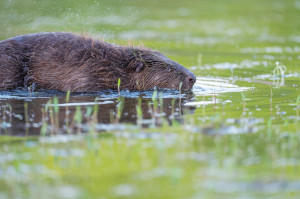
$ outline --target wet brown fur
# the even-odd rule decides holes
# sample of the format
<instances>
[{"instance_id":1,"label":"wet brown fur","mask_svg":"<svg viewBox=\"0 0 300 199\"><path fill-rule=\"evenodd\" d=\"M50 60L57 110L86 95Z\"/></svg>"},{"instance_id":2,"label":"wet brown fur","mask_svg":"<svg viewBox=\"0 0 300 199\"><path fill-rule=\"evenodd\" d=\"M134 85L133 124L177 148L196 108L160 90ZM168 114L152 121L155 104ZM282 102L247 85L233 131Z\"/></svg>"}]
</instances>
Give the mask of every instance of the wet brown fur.
<instances>
[{"instance_id":1,"label":"wet brown fur","mask_svg":"<svg viewBox=\"0 0 300 199\"><path fill-rule=\"evenodd\" d=\"M48 89L53 89L62 91L83 92L93 92L108 89L116 90L118 79L121 78L121 89L140 90L153 89L154 87L163 88L178 89L180 82L182 82L182 90L190 90L195 82L195 76L185 68L179 64L169 59L159 52L148 49L142 48L118 46L84 36L68 33L40 33L20 36L0 42L0 90L6 90L35 85L39 88Z\"/></svg>"}]
</instances>

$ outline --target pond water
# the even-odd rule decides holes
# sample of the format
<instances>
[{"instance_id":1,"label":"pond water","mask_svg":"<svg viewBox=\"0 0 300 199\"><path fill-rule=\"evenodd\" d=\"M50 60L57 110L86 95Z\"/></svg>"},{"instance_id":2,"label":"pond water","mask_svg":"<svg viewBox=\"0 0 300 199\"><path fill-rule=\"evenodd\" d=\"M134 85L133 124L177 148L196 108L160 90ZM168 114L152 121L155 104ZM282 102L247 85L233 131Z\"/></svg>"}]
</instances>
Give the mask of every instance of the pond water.
<instances>
[{"instance_id":1,"label":"pond water","mask_svg":"<svg viewBox=\"0 0 300 199\"><path fill-rule=\"evenodd\" d=\"M53 1L1 0L0 9L1 40L18 35L37 32L63 31L90 35L108 42L124 45L140 45L158 50L191 70L198 78L191 92L183 93L177 91L165 90L138 92L118 91L105 91L97 93L65 93L43 90L31 93L26 90L0 91L0 198L218 198L298 198L300 193L300 63L300 14L300 0L258 0L249 1L245 0L179 1L106 0L100 1Z\"/></svg>"}]
</instances>

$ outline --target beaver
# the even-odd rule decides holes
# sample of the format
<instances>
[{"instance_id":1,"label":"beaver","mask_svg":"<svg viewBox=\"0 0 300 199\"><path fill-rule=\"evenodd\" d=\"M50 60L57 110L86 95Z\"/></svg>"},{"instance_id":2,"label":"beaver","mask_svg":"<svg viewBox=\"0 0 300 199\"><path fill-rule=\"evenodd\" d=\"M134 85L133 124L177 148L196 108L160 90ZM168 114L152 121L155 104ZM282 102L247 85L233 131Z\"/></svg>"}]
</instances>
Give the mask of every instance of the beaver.
<instances>
[{"instance_id":1,"label":"beaver","mask_svg":"<svg viewBox=\"0 0 300 199\"><path fill-rule=\"evenodd\" d=\"M146 90L156 88L178 89L180 86L183 91L191 90L196 80L195 75L186 68L157 51L141 47L128 47L111 44L85 36L70 33L58 32L51 33L38 33L18 36L0 42L0 90L9 90L21 87L29 88L35 86L36 88L76 92L95 92L108 89L118 90L118 80L121 80L120 89L127 89L131 91L138 90Z\"/></svg>"}]
</instances>

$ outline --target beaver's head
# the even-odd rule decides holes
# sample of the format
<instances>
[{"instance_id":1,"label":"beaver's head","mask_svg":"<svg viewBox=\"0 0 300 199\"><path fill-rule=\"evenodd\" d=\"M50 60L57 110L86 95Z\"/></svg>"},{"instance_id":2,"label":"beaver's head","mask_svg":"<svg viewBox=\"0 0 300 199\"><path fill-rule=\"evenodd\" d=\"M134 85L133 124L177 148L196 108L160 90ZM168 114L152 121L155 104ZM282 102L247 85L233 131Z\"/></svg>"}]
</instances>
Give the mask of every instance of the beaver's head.
<instances>
[{"instance_id":1,"label":"beaver's head","mask_svg":"<svg viewBox=\"0 0 300 199\"><path fill-rule=\"evenodd\" d=\"M128 84L124 85L127 89L134 90L144 90L156 88L160 89L161 88L173 89L186 91L191 90L193 86L196 81L195 75L183 66L172 60L168 58L159 52L147 49L142 49L132 48L131 52L133 56L132 60L128 63L127 69L131 70L130 77Z\"/></svg>"}]
</instances>

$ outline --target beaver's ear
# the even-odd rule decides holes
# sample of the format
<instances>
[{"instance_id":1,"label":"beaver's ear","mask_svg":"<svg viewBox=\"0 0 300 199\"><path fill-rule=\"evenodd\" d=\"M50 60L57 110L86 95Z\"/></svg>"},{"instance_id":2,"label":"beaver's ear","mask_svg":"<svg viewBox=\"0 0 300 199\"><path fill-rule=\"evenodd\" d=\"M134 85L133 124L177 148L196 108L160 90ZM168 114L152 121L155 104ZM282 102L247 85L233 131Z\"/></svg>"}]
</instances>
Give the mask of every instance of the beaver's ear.
<instances>
[{"instance_id":1,"label":"beaver's ear","mask_svg":"<svg viewBox=\"0 0 300 199\"><path fill-rule=\"evenodd\" d=\"M130 68L131 68L137 72L137 73L141 71L143 69L144 65L144 63L140 61L135 60L135 61L130 62L129 67Z\"/></svg>"}]
</instances>

